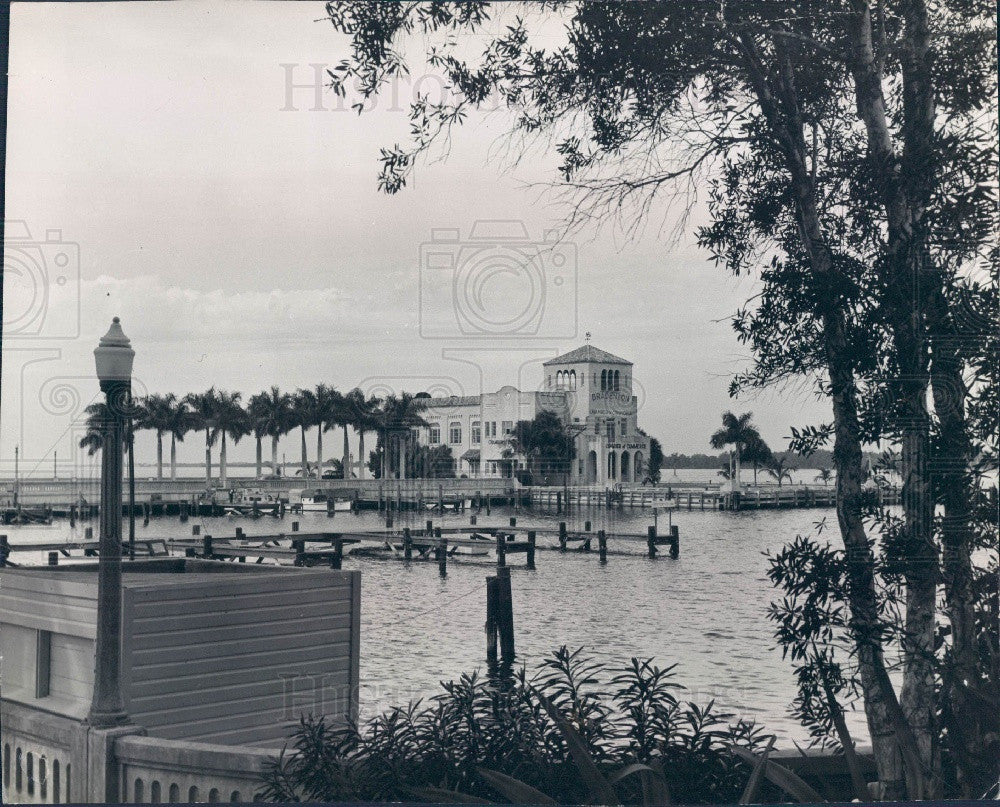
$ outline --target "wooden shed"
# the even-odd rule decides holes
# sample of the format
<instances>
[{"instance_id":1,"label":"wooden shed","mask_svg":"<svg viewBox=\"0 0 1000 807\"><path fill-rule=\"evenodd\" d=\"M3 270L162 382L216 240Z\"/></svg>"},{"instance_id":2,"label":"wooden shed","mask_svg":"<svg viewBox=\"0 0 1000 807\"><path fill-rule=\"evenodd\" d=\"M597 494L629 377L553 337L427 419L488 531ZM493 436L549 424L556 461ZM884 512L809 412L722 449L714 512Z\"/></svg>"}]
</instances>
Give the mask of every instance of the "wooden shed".
<instances>
[{"instance_id":1,"label":"wooden shed","mask_svg":"<svg viewBox=\"0 0 1000 807\"><path fill-rule=\"evenodd\" d=\"M280 745L305 713L322 714L334 723L357 717L360 637L360 572L278 567L176 558L124 563L122 657L124 698L129 715L152 736L227 744ZM88 711L93 688L97 585L96 564L0 570L0 678L2 698L81 720Z\"/></svg>"}]
</instances>

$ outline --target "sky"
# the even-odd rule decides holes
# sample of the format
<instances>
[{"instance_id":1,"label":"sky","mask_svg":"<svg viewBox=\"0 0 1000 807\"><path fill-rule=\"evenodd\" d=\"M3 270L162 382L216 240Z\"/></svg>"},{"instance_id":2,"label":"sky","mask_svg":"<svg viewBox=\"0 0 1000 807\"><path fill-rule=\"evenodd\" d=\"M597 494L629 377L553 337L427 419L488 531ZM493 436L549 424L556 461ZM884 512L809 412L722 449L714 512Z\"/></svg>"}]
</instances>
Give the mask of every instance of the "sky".
<instances>
[{"instance_id":1,"label":"sky","mask_svg":"<svg viewBox=\"0 0 1000 807\"><path fill-rule=\"evenodd\" d=\"M541 362L586 341L633 361L642 427L670 452L703 453L724 409L750 410L771 446L784 449L790 426L827 421L829 408L804 383L734 401L727 395L730 378L750 361L727 321L755 290L753 279L728 277L694 242L693 229L706 216L702 200L691 198L691 217L676 238L679 210L656 209L642 234L628 239L613 226L566 233L567 207L541 184L555 179L553 153L540 145L516 162L506 147L511 120L502 111L474 117L454 135L450 150L419 166L412 185L393 197L376 190L379 150L407 136L406 102L418 91L434 92L438 77L419 71L359 117L316 84L316 75L349 55L348 43L325 19L323 3L13 3L11 15L5 248L3 370L0 392L0 469L10 473L15 445L21 447L21 472L51 476L54 454L61 467L74 467L84 407L98 396L91 351L116 314L134 345L136 391L188 393L213 386L249 395L274 384L287 391L324 382L343 390L479 393L510 383L528 390L541 385ZM188 437L180 461L197 462L204 454L200 442ZM539 38L558 42L559 26L538 24ZM245 440L229 456L250 461L254 447ZM139 439L138 460L149 462L151 437ZM297 457L298 437L283 440L281 452ZM514 257L529 256L533 269L517 271Z\"/></svg>"}]
</instances>

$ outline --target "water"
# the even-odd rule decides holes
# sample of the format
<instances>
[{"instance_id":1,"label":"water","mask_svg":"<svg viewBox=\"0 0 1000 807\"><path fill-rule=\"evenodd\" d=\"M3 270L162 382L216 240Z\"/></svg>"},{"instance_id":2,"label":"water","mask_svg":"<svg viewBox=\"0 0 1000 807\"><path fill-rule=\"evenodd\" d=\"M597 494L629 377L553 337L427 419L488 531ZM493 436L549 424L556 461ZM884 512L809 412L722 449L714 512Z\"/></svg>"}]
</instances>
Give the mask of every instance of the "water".
<instances>
[{"instance_id":1,"label":"water","mask_svg":"<svg viewBox=\"0 0 1000 807\"><path fill-rule=\"evenodd\" d=\"M607 662L624 663L632 656L653 657L660 666L677 663L677 679L687 687L687 697L702 704L713 698L728 711L760 723L779 736L779 748L807 739L806 733L787 712L796 692L792 668L776 648L766 610L776 595L767 578L765 551L775 551L797 534L815 531L815 522L826 520L831 541L837 542L833 509L791 509L735 512L681 510L672 514L681 536L681 558L646 559L644 543L609 543L609 550L629 552L629 556L611 555L603 567L594 553L538 551L536 571L523 569L524 555L510 556L517 652L529 665L562 644L578 647ZM496 566L486 559L449 559L447 578L441 579L435 564L347 556L343 567L362 570L361 716L439 691L439 682L484 665L485 578ZM238 524L248 535L290 531L290 521L203 518L181 525L176 518L157 518L145 528L137 523L137 538L189 536L191 524L202 523L202 532L219 538L234 534ZM592 509L563 516L523 509L516 513L521 524L566 520L571 530L591 519L593 530L644 532L652 517L649 511ZM297 516L303 532L342 527L378 529L384 524L371 510L356 516L341 513L331 520L321 513ZM12 545L23 540L56 540L71 533L65 521L49 527L6 527ZM421 526L427 517L442 525L468 525L468 514L433 514L403 511L395 526ZM847 715L852 734L858 742L869 742L861 710ZM511 511L495 508L490 519L481 513L479 524L506 524ZM74 537L83 537L79 523ZM539 547L552 544L539 538Z\"/></svg>"}]
</instances>

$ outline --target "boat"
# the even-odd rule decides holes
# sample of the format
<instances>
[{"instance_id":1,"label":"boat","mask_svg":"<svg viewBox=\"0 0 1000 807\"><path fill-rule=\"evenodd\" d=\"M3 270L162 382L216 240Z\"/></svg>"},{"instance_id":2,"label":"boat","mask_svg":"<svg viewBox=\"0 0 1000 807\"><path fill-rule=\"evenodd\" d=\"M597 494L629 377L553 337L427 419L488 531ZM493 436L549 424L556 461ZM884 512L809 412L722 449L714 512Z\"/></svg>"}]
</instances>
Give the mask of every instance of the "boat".
<instances>
[{"instance_id":1,"label":"boat","mask_svg":"<svg viewBox=\"0 0 1000 807\"><path fill-rule=\"evenodd\" d=\"M231 492L231 498L227 504L224 499L221 505L225 514L231 517L243 516L258 517L264 515L271 515L276 516L280 515L281 502L278 497L259 489L240 489Z\"/></svg>"},{"instance_id":2,"label":"boat","mask_svg":"<svg viewBox=\"0 0 1000 807\"><path fill-rule=\"evenodd\" d=\"M464 499L445 499L440 502L434 501L424 503L424 508L429 511L451 511L456 512L467 509L472 507L472 498L466 498Z\"/></svg>"},{"instance_id":3,"label":"boat","mask_svg":"<svg viewBox=\"0 0 1000 807\"><path fill-rule=\"evenodd\" d=\"M306 489L300 491L297 506L301 512L328 512L331 508L336 512L349 512L352 508L352 501L348 499L337 499L321 489Z\"/></svg>"}]
</instances>

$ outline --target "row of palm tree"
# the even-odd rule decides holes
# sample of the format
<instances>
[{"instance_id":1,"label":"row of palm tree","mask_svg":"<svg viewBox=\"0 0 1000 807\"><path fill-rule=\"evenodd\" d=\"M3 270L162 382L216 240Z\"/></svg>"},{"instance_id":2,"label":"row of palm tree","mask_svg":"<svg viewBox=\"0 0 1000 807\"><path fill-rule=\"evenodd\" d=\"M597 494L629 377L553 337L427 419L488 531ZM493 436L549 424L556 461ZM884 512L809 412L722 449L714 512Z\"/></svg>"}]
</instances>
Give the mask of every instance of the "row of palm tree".
<instances>
[{"instance_id":1,"label":"row of palm tree","mask_svg":"<svg viewBox=\"0 0 1000 807\"><path fill-rule=\"evenodd\" d=\"M278 474L278 442L281 437L298 429L301 437L301 473L303 477L323 475L323 434L338 427L343 429L343 457L340 463L346 477L350 472L349 433L352 428L358 436L359 456L364 467L366 433L378 432L383 475L387 475L383 435L424 425L410 394L390 395L383 399L368 397L358 388L342 394L327 384L319 384L313 389L300 389L292 393L284 393L276 386L251 396L244 402L241 393L214 389L179 397L173 393L149 395L135 402L133 424L135 429L155 431L157 446L157 478L163 478L164 466L163 448L165 436L170 438L170 478L176 478L177 446L189 433L203 433L205 442L205 480L212 481L212 449L219 443L219 479L222 485L227 485L227 440L235 444L251 435L256 441L256 470L259 477L263 468L263 440L269 437L271 444L271 473ZM106 405L99 403L87 407L87 431L79 444L92 455L101 448L101 424L106 415ZM315 464L308 461L307 431L316 430Z\"/></svg>"}]
</instances>

